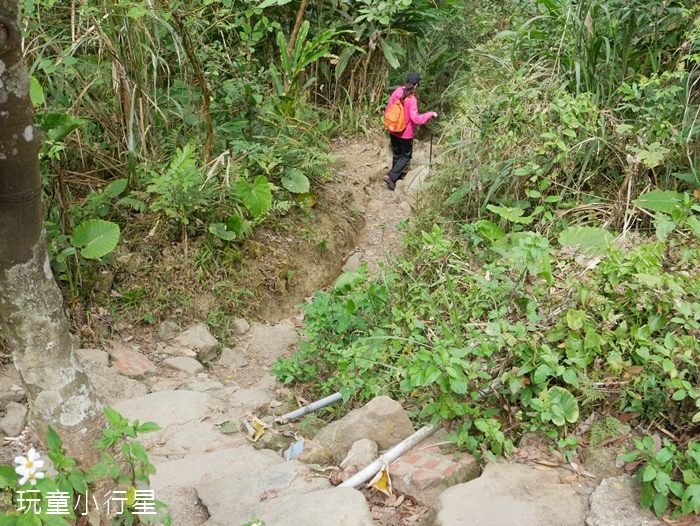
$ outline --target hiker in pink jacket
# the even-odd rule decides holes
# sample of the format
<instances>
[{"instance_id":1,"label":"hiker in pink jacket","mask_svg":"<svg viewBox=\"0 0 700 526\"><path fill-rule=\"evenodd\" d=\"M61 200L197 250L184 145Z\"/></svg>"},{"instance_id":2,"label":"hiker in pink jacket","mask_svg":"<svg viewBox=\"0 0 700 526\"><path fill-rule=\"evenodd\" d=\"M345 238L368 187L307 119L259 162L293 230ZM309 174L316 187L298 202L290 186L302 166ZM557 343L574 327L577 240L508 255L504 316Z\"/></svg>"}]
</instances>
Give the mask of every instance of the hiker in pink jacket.
<instances>
[{"instance_id":1,"label":"hiker in pink jacket","mask_svg":"<svg viewBox=\"0 0 700 526\"><path fill-rule=\"evenodd\" d=\"M402 175L403 171L411 159L415 125L421 125L436 117L438 113L430 112L419 114L415 90L420 81L420 75L415 72L410 72L407 77L405 86L400 86L393 92L385 109L385 114L398 98L403 101L406 124L405 131L396 134L390 133L391 146L393 155L392 168L384 178L388 188L393 191L396 186L396 182Z\"/></svg>"}]
</instances>

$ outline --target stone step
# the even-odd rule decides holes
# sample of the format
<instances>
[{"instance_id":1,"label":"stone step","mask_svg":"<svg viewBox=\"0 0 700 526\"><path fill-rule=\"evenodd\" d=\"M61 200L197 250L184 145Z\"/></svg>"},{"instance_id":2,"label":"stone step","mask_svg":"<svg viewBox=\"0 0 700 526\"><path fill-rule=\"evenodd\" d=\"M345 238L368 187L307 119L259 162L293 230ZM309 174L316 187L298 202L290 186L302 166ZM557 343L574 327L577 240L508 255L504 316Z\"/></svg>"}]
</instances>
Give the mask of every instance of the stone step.
<instances>
[{"instance_id":1,"label":"stone step","mask_svg":"<svg viewBox=\"0 0 700 526\"><path fill-rule=\"evenodd\" d=\"M239 526L248 522L254 517L261 520L267 526L373 526L373 520L363 494L351 488L330 488L299 495L289 495L260 502L252 506L235 507L235 502L230 503L234 506L223 513L211 516L204 526Z\"/></svg>"},{"instance_id":2,"label":"stone step","mask_svg":"<svg viewBox=\"0 0 700 526\"><path fill-rule=\"evenodd\" d=\"M448 489L439 496L434 505L431 516L427 521L427 526L491 526L502 525L535 526L583 526L589 498L576 492L570 485L561 483L559 470L553 468L539 469L522 464L510 464L506 462L488 463L481 476L469 482L457 485Z\"/></svg>"}]
</instances>

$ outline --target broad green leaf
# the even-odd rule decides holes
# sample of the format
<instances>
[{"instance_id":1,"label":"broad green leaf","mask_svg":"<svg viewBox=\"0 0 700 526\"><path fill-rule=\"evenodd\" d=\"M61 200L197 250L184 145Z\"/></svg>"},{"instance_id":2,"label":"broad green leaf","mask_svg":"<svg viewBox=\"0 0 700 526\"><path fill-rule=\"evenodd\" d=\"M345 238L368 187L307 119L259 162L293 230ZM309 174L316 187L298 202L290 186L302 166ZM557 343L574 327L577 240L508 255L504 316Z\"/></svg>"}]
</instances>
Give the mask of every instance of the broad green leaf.
<instances>
[{"instance_id":1,"label":"broad green leaf","mask_svg":"<svg viewBox=\"0 0 700 526\"><path fill-rule=\"evenodd\" d=\"M116 197L123 193L126 188L128 183L127 179L117 179L109 184L104 190L104 194L109 197L112 198Z\"/></svg>"},{"instance_id":2,"label":"broad green leaf","mask_svg":"<svg viewBox=\"0 0 700 526\"><path fill-rule=\"evenodd\" d=\"M213 223L209 225L208 229L210 233L219 238L226 241L233 241L236 237L236 233L228 230L226 224L222 223Z\"/></svg>"},{"instance_id":3,"label":"broad green leaf","mask_svg":"<svg viewBox=\"0 0 700 526\"><path fill-rule=\"evenodd\" d=\"M43 89L39 81L32 75L30 78L30 98L33 106L36 108L44 104L45 100Z\"/></svg>"},{"instance_id":4,"label":"broad green leaf","mask_svg":"<svg viewBox=\"0 0 700 526\"><path fill-rule=\"evenodd\" d=\"M496 241L505 237L505 231L498 225L490 221L486 220L480 220L475 223L477 230L492 243Z\"/></svg>"},{"instance_id":5,"label":"broad green leaf","mask_svg":"<svg viewBox=\"0 0 700 526\"><path fill-rule=\"evenodd\" d=\"M356 49L355 47L345 47L338 56L338 60L336 65L334 74L336 81L338 80L344 71L348 64L351 57L354 53Z\"/></svg>"},{"instance_id":6,"label":"broad green leaf","mask_svg":"<svg viewBox=\"0 0 700 526\"><path fill-rule=\"evenodd\" d=\"M655 512L657 516L661 516L666 510L668 506L668 499L666 495L662 493L657 493L654 498L653 507Z\"/></svg>"},{"instance_id":7,"label":"broad green leaf","mask_svg":"<svg viewBox=\"0 0 700 526\"><path fill-rule=\"evenodd\" d=\"M558 409L558 413L563 417L554 416L551 421L556 425L564 425L564 420L574 424L579 419L579 410L578 403L574 396L567 390L558 386L554 386L549 389L548 394L550 405L550 407Z\"/></svg>"},{"instance_id":8,"label":"broad green leaf","mask_svg":"<svg viewBox=\"0 0 700 526\"><path fill-rule=\"evenodd\" d=\"M49 449L56 451L58 451L62 444L60 436L56 432L51 426L48 426L46 434L46 439Z\"/></svg>"},{"instance_id":9,"label":"broad green leaf","mask_svg":"<svg viewBox=\"0 0 700 526\"><path fill-rule=\"evenodd\" d=\"M87 259L96 259L106 255L116 248L120 235L120 227L115 223L98 219L92 219L82 223L76 227L71 236L71 243L77 247L83 247L80 251L81 255Z\"/></svg>"},{"instance_id":10,"label":"broad green leaf","mask_svg":"<svg viewBox=\"0 0 700 526\"><path fill-rule=\"evenodd\" d=\"M243 229L243 221L241 217L237 215L232 215L227 218L225 225L228 230L235 233L236 235L240 235Z\"/></svg>"},{"instance_id":11,"label":"broad green leaf","mask_svg":"<svg viewBox=\"0 0 700 526\"><path fill-rule=\"evenodd\" d=\"M512 222L520 224L529 224L533 222L534 218L533 216L523 216L524 210L518 207L500 207L493 205L488 205L487 208L491 211Z\"/></svg>"},{"instance_id":12,"label":"broad green leaf","mask_svg":"<svg viewBox=\"0 0 700 526\"><path fill-rule=\"evenodd\" d=\"M42 124L42 128L45 133L47 139L54 142L62 140L64 138L71 132L85 123L86 121L71 116L66 114L58 113L52 113L44 117Z\"/></svg>"},{"instance_id":13,"label":"broad green leaf","mask_svg":"<svg viewBox=\"0 0 700 526\"><path fill-rule=\"evenodd\" d=\"M662 212L670 215L683 201L683 194L672 190L662 191L657 189L642 195L631 202L637 206L656 212Z\"/></svg>"},{"instance_id":14,"label":"broad green leaf","mask_svg":"<svg viewBox=\"0 0 700 526\"><path fill-rule=\"evenodd\" d=\"M255 178L254 182L251 186L246 180L242 179L237 180L236 185L237 190L244 204L251 214L256 218L261 217L267 213L272 203L272 193L270 185L265 176L260 175Z\"/></svg>"},{"instance_id":15,"label":"broad green leaf","mask_svg":"<svg viewBox=\"0 0 700 526\"><path fill-rule=\"evenodd\" d=\"M525 165L527 166L520 167L513 170L513 175L518 176L523 176L528 175L534 171L534 167L531 165Z\"/></svg>"},{"instance_id":16,"label":"broad green leaf","mask_svg":"<svg viewBox=\"0 0 700 526\"><path fill-rule=\"evenodd\" d=\"M690 484L685 490L682 499L682 509L683 513L690 513L691 511L695 513L700 513L700 484Z\"/></svg>"},{"instance_id":17,"label":"broad green leaf","mask_svg":"<svg viewBox=\"0 0 700 526\"><path fill-rule=\"evenodd\" d=\"M656 476L657 472L655 467L650 465L647 465L644 471L643 476L643 482L649 482L654 480Z\"/></svg>"},{"instance_id":18,"label":"broad green leaf","mask_svg":"<svg viewBox=\"0 0 700 526\"><path fill-rule=\"evenodd\" d=\"M659 213L654 222L655 226L655 231L657 238L661 241L665 241L668 237L671 232L676 228L676 222L666 214Z\"/></svg>"},{"instance_id":19,"label":"broad green leaf","mask_svg":"<svg viewBox=\"0 0 700 526\"><path fill-rule=\"evenodd\" d=\"M157 431L161 429L161 428L157 423L148 421L141 424L137 426L136 431L139 433L148 433Z\"/></svg>"},{"instance_id":20,"label":"broad green leaf","mask_svg":"<svg viewBox=\"0 0 700 526\"><path fill-rule=\"evenodd\" d=\"M288 169L281 179L282 186L290 192L299 194L308 193L310 188L310 182L306 175L297 169Z\"/></svg>"},{"instance_id":21,"label":"broad green leaf","mask_svg":"<svg viewBox=\"0 0 700 526\"><path fill-rule=\"evenodd\" d=\"M695 216L690 215L692 216L688 217L686 222L696 236L696 237L700 238L700 220Z\"/></svg>"},{"instance_id":22,"label":"broad green leaf","mask_svg":"<svg viewBox=\"0 0 700 526\"><path fill-rule=\"evenodd\" d=\"M341 274L336 280L335 284L333 286L333 290L336 291L344 290L347 291L354 289L358 285L366 281L366 276L362 272L358 271L354 271Z\"/></svg>"},{"instance_id":23,"label":"broad green leaf","mask_svg":"<svg viewBox=\"0 0 700 526\"><path fill-rule=\"evenodd\" d=\"M563 230L560 234L558 240L561 246L566 246L577 247L580 252L591 257L605 254L607 247L613 242L614 237L611 233L604 229L596 227L570 227Z\"/></svg>"},{"instance_id":24,"label":"broad green leaf","mask_svg":"<svg viewBox=\"0 0 700 526\"><path fill-rule=\"evenodd\" d=\"M286 4L290 2L292 0L265 0L257 6L255 6L259 9L263 9L274 6L281 6Z\"/></svg>"},{"instance_id":25,"label":"broad green leaf","mask_svg":"<svg viewBox=\"0 0 700 526\"><path fill-rule=\"evenodd\" d=\"M384 56L387 60L391 66L391 67L395 69L399 68L400 63L396 55L397 54L392 44L384 39L380 39L380 45L382 49Z\"/></svg>"},{"instance_id":26,"label":"broad green leaf","mask_svg":"<svg viewBox=\"0 0 700 526\"><path fill-rule=\"evenodd\" d=\"M567 324L570 329L574 331L580 330L583 327L586 316L585 312L581 310L570 309L566 315Z\"/></svg>"}]
</instances>

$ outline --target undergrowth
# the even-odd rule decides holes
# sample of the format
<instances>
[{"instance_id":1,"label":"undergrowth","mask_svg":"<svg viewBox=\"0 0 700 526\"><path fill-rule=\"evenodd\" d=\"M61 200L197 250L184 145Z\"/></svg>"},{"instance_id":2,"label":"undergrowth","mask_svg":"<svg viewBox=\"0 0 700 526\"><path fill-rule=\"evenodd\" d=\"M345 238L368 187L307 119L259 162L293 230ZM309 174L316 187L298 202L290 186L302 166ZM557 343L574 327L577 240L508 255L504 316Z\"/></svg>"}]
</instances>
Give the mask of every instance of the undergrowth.
<instances>
[{"instance_id":1,"label":"undergrowth","mask_svg":"<svg viewBox=\"0 0 700 526\"><path fill-rule=\"evenodd\" d=\"M601 443L620 430L621 421L635 426L635 447L622 460L639 463L643 506L671 517L700 510L700 458L695 441L700 414L700 274L697 263L700 252L700 187L697 140L700 21L696 8L640 1L632 10L626 3L553 2L543 0L535 18L474 47L469 72L444 93L457 106L443 132L444 161L433 179L426 208L405 237L406 254L372 280L365 269L341 276L330 292L319 292L305 308L306 326L300 352L275 364L274 373L284 382L300 382L320 396L337 390L358 404L381 393L402 399L416 422L443 422L455 443L479 455L508 454L523 432L540 432L554 441L568 460L590 442ZM626 29L640 7L659 24L649 47L636 46ZM669 439L663 443L647 435L659 432ZM598 419L593 434L583 422Z\"/></svg>"}]
</instances>

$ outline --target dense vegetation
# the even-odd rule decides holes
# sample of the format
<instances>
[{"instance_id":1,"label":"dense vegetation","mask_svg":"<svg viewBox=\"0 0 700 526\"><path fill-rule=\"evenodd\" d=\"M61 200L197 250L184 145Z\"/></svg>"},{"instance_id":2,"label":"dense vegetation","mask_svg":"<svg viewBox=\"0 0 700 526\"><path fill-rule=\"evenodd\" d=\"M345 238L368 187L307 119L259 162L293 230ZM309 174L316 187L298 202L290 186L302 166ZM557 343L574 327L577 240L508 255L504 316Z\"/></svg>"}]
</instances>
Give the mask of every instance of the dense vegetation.
<instances>
[{"instance_id":1,"label":"dense vegetation","mask_svg":"<svg viewBox=\"0 0 700 526\"><path fill-rule=\"evenodd\" d=\"M406 400L418 421L448 421L454 441L475 453L508 454L523 431L542 431L571 459L581 446L597 445L635 425L634 445L623 459L644 461L638 475L643 484L642 505L670 515L700 511L700 458L695 440L700 413L698 354L700 350L699 193L697 116L700 111L700 20L691 3L542 1L539 5L512 4L510 27L474 45L463 73L444 94L455 103L452 120L443 131L449 160L435 181L420 218L404 237L408 255L386 270L381 281L370 280L363 272L341 276L331 292L319 292L306 311L306 337L300 353L276 366L280 379L301 381L321 395L339 389L346 397L363 400L384 392Z\"/></svg>"},{"instance_id":2,"label":"dense vegetation","mask_svg":"<svg viewBox=\"0 0 700 526\"><path fill-rule=\"evenodd\" d=\"M445 159L418 216L406 229L406 255L376 280L360 272L341 276L331 292L319 292L306 310L306 339L299 354L276 365L277 376L320 394L340 389L347 399L362 401L382 392L404 399L418 421L445 421L456 444L476 453L507 454L523 431L543 431L570 459L582 445L601 443L628 422L640 432L626 459L642 458L643 504L664 515L700 511L700 449L694 441L700 419L700 327L699 218L700 10L689 0L516 0L494 2L406 0L382 1L201 0L189 2L104 1L101 5L25 0L26 52L38 122L46 137L42 155L52 267L65 288L77 327L98 314L101 304L92 300L93 275L114 263L117 243L147 252L148 283L117 289L107 305L118 313L150 301L141 321L155 324L160 303L185 303L192 281L212 287L232 315L242 302L235 269L245 257L245 242L260 225L277 225L309 214L329 173L329 143L338 134L366 132L375 125L389 86L399 84L409 68L423 73L426 103L446 114L441 129ZM157 268L161 251L175 242L182 272ZM641 434L662 433L662 444ZM159 241L140 245L148 233Z\"/></svg>"}]
</instances>

